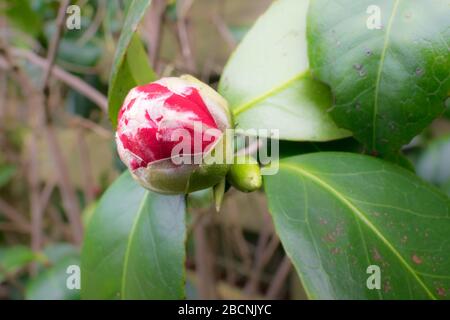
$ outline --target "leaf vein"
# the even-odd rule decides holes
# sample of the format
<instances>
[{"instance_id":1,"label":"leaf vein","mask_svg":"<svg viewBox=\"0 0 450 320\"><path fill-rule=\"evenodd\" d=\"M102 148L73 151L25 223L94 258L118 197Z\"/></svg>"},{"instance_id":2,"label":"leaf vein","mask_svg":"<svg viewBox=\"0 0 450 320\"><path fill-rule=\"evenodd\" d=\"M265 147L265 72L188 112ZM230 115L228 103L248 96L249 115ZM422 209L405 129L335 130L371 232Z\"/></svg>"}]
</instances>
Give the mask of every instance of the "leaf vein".
<instances>
[{"instance_id":1,"label":"leaf vein","mask_svg":"<svg viewBox=\"0 0 450 320\"><path fill-rule=\"evenodd\" d=\"M328 191L350 209L350 211L360 219L386 246L398 259L408 272L410 272L413 277L423 289L430 298L436 300L435 296L426 285L411 266L394 247L382 234L377 228L360 209L359 209L349 200L337 190L335 189L325 181L309 172L290 164L280 163L280 167L282 166L303 176L308 178L323 188Z\"/></svg>"}]
</instances>

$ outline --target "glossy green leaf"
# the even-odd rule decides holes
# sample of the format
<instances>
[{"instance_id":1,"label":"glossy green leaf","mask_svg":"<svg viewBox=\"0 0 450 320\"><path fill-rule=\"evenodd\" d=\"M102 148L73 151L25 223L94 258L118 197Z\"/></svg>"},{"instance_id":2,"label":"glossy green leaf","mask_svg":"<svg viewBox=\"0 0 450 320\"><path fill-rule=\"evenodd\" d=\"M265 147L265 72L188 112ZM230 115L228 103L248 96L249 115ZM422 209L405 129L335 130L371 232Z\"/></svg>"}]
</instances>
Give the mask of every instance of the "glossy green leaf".
<instances>
[{"instance_id":1,"label":"glossy green leaf","mask_svg":"<svg viewBox=\"0 0 450 320\"><path fill-rule=\"evenodd\" d=\"M210 207L214 201L214 192L213 188L208 188L206 189L200 190L195 192L189 193L186 198L188 209L206 209Z\"/></svg>"},{"instance_id":2,"label":"glossy green leaf","mask_svg":"<svg viewBox=\"0 0 450 320\"><path fill-rule=\"evenodd\" d=\"M67 243L58 243L52 244L44 248L43 255L46 261L51 265L58 263L60 261L70 257L78 257L79 259L80 253L80 249L71 244Z\"/></svg>"},{"instance_id":3,"label":"glossy green leaf","mask_svg":"<svg viewBox=\"0 0 450 320\"><path fill-rule=\"evenodd\" d=\"M118 112L129 90L133 87L153 81L156 77L151 67L140 39L136 32L139 23L152 0L133 0L128 9L125 21L118 44L114 59L111 75L109 89L108 93L109 115L113 125L115 127L117 123L117 118Z\"/></svg>"},{"instance_id":4,"label":"glossy green leaf","mask_svg":"<svg viewBox=\"0 0 450 320\"><path fill-rule=\"evenodd\" d=\"M444 101L450 89L450 58L449 49L450 30L449 26L450 0L416 0L412 1L398 0L346 0L340 1L316 0L311 2L308 16L308 50L313 75L324 82L329 84L335 97L335 104L331 113L337 124L352 131L357 139L364 143L371 152L385 154L395 152L419 133L436 117L444 110ZM371 11L374 5L380 9L381 29L369 29L367 25L376 22L376 11Z\"/></svg>"},{"instance_id":5,"label":"glossy green leaf","mask_svg":"<svg viewBox=\"0 0 450 320\"><path fill-rule=\"evenodd\" d=\"M8 247L4 247L0 248L0 284L7 276L12 275L32 261L36 260L37 256L30 248L24 246L18 245L16 246Z\"/></svg>"},{"instance_id":6,"label":"glossy green leaf","mask_svg":"<svg viewBox=\"0 0 450 320\"><path fill-rule=\"evenodd\" d=\"M166 196L147 191L138 185L127 171L107 190L97 206L88 226L82 251L82 298L87 299L180 299L184 297L185 223L185 205L183 196Z\"/></svg>"},{"instance_id":7,"label":"glossy green leaf","mask_svg":"<svg viewBox=\"0 0 450 320\"><path fill-rule=\"evenodd\" d=\"M450 135L448 135L432 142L424 151L420 156L417 162L417 174L427 181L436 185L443 189L450 197Z\"/></svg>"},{"instance_id":8,"label":"glossy green leaf","mask_svg":"<svg viewBox=\"0 0 450 320\"><path fill-rule=\"evenodd\" d=\"M360 143L351 137L349 138L343 139L327 142L308 142L286 141L279 141L279 152L280 158L284 158L292 156L306 154L311 153L336 151L337 152L342 152L363 153L363 149ZM271 154L270 147L270 143L268 143L266 147L264 144L261 148L261 154Z\"/></svg>"},{"instance_id":9,"label":"glossy green leaf","mask_svg":"<svg viewBox=\"0 0 450 320\"><path fill-rule=\"evenodd\" d=\"M346 130L338 129L327 113L327 109L331 107L332 99L330 91L325 85L311 79L308 69L306 34L306 16L308 1L288 0L280 0L274 2L265 14L261 16L244 38L226 66L219 85L219 92L227 99L234 114L237 127L247 129L275 129L280 130L280 139L306 141L326 141L341 138L350 135Z\"/></svg>"},{"instance_id":10,"label":"glossy green leaf","mask_svg":"<svg viewBox=\"0 0 450 320\"><path fill-rule=\"evenodd\" d=\"M450 299L450 243L448 239L450 227L450 199L433 187L423 182L409 171L375 158L347 153L324 152L291 157L281 160L278 174L264 178L270 209L278 235L301 278L310 298L326 299ZM367 289L368 276L367 269L371 264L380 267L380 289Z\"/></svg>"}]
</instances>

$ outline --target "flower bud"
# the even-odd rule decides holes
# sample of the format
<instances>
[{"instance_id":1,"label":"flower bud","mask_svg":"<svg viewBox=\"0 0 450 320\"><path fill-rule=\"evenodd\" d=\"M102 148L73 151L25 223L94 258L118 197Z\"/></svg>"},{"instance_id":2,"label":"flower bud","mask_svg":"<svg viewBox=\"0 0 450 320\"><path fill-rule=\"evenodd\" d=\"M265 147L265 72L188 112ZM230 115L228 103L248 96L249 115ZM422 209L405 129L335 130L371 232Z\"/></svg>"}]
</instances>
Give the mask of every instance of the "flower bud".
<instances>
[{"instance_id":1,"label":"flower bud","mask_svg":"<svg viewBox=\"0 0 450 320\"><path fill-rule=\"evenodd\" d=\"M153 191L166 194L188 193L207 188L216 184L224 178L228 170L228 166L225 161L214 163L206 161L217 153L224 153L225 130L231 127L232 122L227 103L218 93L205 84L190 76L163 78L155 82L133 88L128 94L119 113L116 141L120 158L129 169L136 180L144 187Z\"/></svg>"},{"instance_id":2,"label":"flower bud","mask_svg":"<svg viewBox=\"0 0 450 320\"><path fill-rule=\"evenodd\" d=\"M234 162L231 166L227 176L227 179L230 184L237 189L244 192L252 192L260 188L262 184L262 178L260 168L256 160L252 157L247 155L248 156L235 156Z\"/></svg>"}]
</instances>

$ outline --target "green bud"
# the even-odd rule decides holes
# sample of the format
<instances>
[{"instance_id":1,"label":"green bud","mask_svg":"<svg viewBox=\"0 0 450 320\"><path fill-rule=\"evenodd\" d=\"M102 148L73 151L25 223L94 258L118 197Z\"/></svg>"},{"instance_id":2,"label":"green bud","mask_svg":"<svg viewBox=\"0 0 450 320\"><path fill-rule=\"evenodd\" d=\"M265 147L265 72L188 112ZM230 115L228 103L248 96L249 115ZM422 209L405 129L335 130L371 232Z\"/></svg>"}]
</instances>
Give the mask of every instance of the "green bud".
<instances>
[{"instance_id":1,"label":"green bud","mask_svg":"<svg viewBox=\"0 0 450 320\"><path fill-rule=\"evenodd\" d=\"M234 160L234 164L230 168L230 169L227 175L227 179L230 184L237 189L244 192L252 192L260 188L262 184L262 178L259 166L257 162L253 157L249 156L236 156Z\"/></svg>"}]
</instances>

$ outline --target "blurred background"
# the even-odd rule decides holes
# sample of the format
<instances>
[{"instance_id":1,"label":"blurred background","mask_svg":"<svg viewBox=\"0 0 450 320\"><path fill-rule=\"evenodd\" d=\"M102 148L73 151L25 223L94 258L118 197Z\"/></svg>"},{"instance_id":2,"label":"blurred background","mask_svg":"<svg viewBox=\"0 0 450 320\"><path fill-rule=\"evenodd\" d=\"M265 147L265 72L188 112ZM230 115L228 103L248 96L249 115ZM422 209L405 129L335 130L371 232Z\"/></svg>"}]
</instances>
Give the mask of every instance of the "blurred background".
<instances>
[{"instance_id":1,"label":"blurred background","mask_svg":"<svg viewBox=\"0 0 450 320\"><path fill-rule=\"evenodd\" d=\"M36 0L0 0L0 299L80 299L79 290L69 290L66 286L68 265L79 265L79 250L87 224L99 198L124 168L117 156L114 141L114 132L107 117L107 85L116 45L129 1L115 0L89 0L69 1L81 7L81 30L68 30L61 26L61 4L68 1ZM248 195L229 190L219 215L210 205L212 197L209 189L189 196L187 259L187 298L255 299L305 299L306 295L273 230L264 194L259 191ZM270 0L154 0L139 28L139 32L148 52L148 59L160 77L190 73L215 87L228 57L260 14L271 4ZM420 175L450 194L450 114L449 110L403 150ZM301 149L302 143L293 145Z\"/></svg>"}]
</instances>

